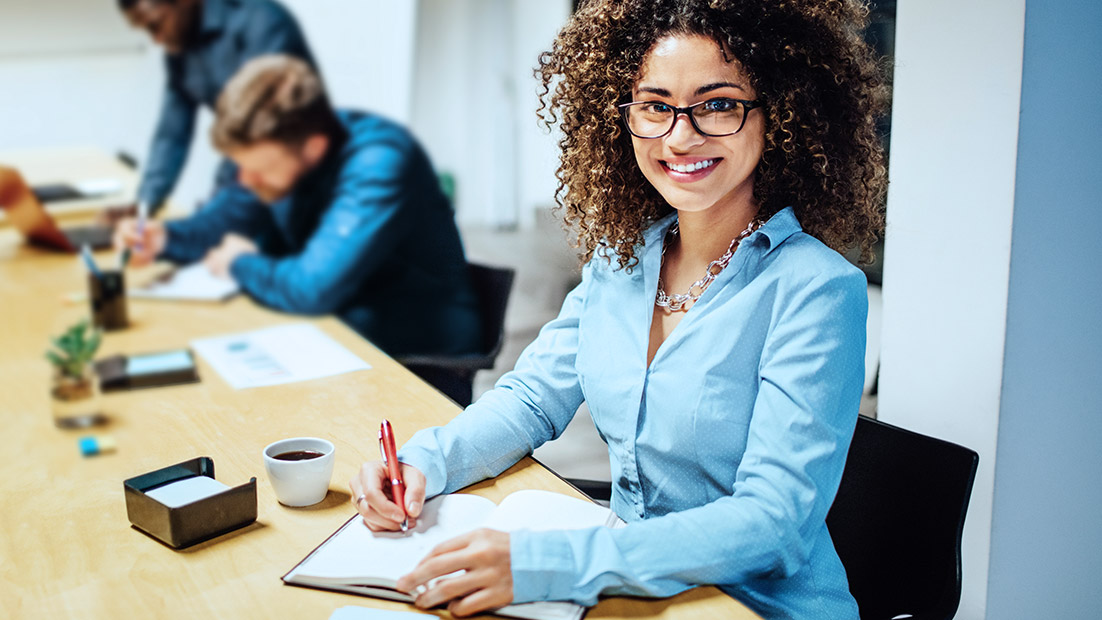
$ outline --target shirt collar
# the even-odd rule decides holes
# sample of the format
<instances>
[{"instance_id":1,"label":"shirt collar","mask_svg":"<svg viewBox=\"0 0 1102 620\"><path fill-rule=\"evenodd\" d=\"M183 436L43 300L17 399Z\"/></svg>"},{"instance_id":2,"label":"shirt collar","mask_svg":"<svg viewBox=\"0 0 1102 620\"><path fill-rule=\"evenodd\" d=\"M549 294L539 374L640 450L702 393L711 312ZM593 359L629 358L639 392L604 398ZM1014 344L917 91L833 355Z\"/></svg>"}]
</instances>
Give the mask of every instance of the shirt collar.
<instances>
[{"instance_id":1,"label":"shirt collar","mask_svg":"<svg viewBox=\"0 0 1102 620\"><path fill-rule=\"evenodd\" d=\"M791 236L803 230L795 215L792 207L785 207L770 218L760 229L747 239L764 238L766 245L765 251L767 252L777 247ZM661 218L652 224L644 233L644 243L647 248L661 247L661 241L662 237L677 218L676 211Z\"/></svg>"},{"instance_id":2,"label":"shirt collar","mask_svg":"<svg viewBox=\"0 0 1102 620\"><path fill-rule=\"evenodd\" d=\"M766 240L767 246L764 251L768 252L777 247L791 236L802 231L802 227L795 215L792 207L786 207L776 213L757 231L750 237L761 236Z\"/></svg>"},{"instance_id":3,"label":"shirt collar","mask_svg":"<svg viewBox=\"0 0 1102 620\"><path fill-rule=\"evenodd\" d=\"M676 220L678 212L674 211L657 220L646 229L643 235L645 248L660 247L662 237Z\"/></svg>"}]
</instances>

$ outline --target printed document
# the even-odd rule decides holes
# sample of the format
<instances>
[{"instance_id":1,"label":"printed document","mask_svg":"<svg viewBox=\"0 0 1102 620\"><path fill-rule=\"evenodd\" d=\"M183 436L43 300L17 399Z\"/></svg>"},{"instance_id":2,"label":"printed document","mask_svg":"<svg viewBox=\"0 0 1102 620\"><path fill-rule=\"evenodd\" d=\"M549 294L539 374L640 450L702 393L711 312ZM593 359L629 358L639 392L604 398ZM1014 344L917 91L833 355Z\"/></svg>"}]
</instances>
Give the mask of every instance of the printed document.
<instances>
[{"instance_id":1,"label":"printed document","mask_svg":"<svg viewBox=\"0 0 1102 620\"><path fill-rule=\"evenodd\" d=\"M313 325L308 323L296 323L229 335L191 341L191 348L200 355L235 389L241 389L310 380L350 372L369 369L371 366Z\"/></svg>"}]
</instances>

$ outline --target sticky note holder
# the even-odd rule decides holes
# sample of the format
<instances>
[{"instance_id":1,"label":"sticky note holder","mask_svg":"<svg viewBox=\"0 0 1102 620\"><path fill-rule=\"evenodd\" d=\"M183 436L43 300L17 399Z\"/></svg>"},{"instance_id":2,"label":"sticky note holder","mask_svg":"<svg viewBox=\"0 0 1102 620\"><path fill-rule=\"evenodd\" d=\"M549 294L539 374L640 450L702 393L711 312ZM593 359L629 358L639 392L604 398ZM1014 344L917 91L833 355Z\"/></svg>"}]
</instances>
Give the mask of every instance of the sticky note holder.
<instances>
[{"instance_id":1,"label":"sticky note holder","mask_svg":"<svg viewBox=\"0 0 1102 620\"><path fill-rule=\"evenodd\" d=\"M133 527L175 549L181 549L248 525L255 521L257 516L256 478L251 478L249 482L180 506L170 507L149 496L147 492L174 482L197 476L204 476L214 479L214 463L210 457L199 457L194 459L124 480L124 490L128 517Z\"/></svg>"}]
</instances>

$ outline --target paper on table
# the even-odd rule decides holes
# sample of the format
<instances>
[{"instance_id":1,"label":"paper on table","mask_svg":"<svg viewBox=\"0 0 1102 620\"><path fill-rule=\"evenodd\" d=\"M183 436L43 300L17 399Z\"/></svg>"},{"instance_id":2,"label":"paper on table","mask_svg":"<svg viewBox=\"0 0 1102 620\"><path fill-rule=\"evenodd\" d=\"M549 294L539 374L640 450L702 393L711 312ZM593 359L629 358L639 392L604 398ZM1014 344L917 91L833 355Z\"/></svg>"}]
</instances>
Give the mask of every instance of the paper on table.
<instances>
[{"instance_id":1,"label":"paper on table","mask_svg":"<svg viewBox=\"0 0 1102 620\"><path fill-rule=\"evenodd\" d=\"M356 606L345 606L334 611L328 620L415 620L421 618L437 618L437 616L427 614L376 609Z\"/></svg>"},{"instance_id":2,"label":"paper on table","mask_svg":"<svg viewBox=\"0 0 1102 620\"><path fill-rule=\"evenodd\" d=\"M217 494L230 488L226 485L206 476L199 475L190 478L186 478L157 488L146 492L146 495L171 508L179 507Z\"/></svg>"},{"instance_id":3,"label":"paper on table","mask_svg":"<svg viewBox=\"0 0 1102 620\"><path fill-rule=\"evenodd\" d=\"M78 191L86 197L97 197L106 196L119 193L123 190L123 185L120 180L113 178L97 178L76 182L74 185Z\"/></svg>"},{"instance_id":4,"label":"paper on table","mask_svg":"<svg viewBox=\"0 0 1102 620\"><path fill-rule=\"evenodd\" d=\"M383 577L394 581L413 570L422 559L441 543L478 527L496 507L491 500L468 494L450 494L434 497L426 502L414 528L406 532L371 532L361 518L341 528L341 545L322 545L309 559L305 566L296 567L296 571L314 577L330 578L355 577Z\"/></svg>"},{"instance_id":5,"label":"paper on table","mask_svg":"<svg viewBox=\"0 0 1102 620\"><path fill-rule=\"evenodd\" d=\"M235 334L192 341L191 346L200 355L235 389L275 385L308 380L372 368L368 364L313 325L306 323L296 323Z\"/></svg>"},{"instance_id":6,"label":"paper on table","mask_svg":"<svg viewBox=\"0 0 1102 620\"><path fill-rule=\"evenodd\" d=\"M130 289L128 296L136 298L189 300L204 301L224 301L239 291L239 285L232 279L216 277L203 263L196 263L176 270L146 285Z\"/></svg>"}]
</instances>

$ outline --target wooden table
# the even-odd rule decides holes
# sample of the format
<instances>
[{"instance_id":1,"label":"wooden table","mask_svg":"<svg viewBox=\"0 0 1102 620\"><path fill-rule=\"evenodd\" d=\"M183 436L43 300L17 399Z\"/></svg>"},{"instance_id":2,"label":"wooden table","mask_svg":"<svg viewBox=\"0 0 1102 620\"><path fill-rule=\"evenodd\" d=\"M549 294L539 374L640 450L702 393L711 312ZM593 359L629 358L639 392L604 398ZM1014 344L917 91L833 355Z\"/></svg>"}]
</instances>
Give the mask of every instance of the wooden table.
<instances>
[{"instance_id":1,"label":"wooden table","mask_svg":"<svg viewBox=\"0 0 1102 620\"><path fill-rule=\"evenodd\" d=\"M212 305L129 300L130 329L106 334L100 355L148 352L186 346L191 339L298 321L310 321L372 365L372 369L308 382L237 391L199 358L200 383L104 395L103 404L110 421L92 433L113 435L119 445L117 453L81 458L76 439L88 433L54 428L48 394L50 368L43 355L48 339L87 314L87 304L65 305L59 296L83 289L86 276L74 257L21 246L13 230L0 230L0 424L4 439L0 490L0 618L324 618L345 604L413 611L405 604L283 585L279 578L354 513L346 484L361 463L378 457L375 433L383 416L394 421L399 443L422 427L444 423L460 411L455 405L335 319L294 317L264 309L242 296L226 304ZM123 479L198 456L213 457L217 479L231 486L258 478L258 519L254 525L178 552L130 527L125 511ZM336 465L327 500L310 508L291 509L277 503L262 464L261 449L273 440L306 435L327 438L336 445ZM750 610L713 588L698 588L666 600L606 599L590 611L587 618L757 618ZM470 491L497 501L516 489L537 488L580 495L532 459L526 459L495 480L475 485ZM130 271L131 283L142 273Z\"/></svg>"},{"instance_id":2,"label":"wooden table","mask_svg":"<svg viewBox=\"0 0 1102 620\"><path fill-rule=\"evenodd\" d=\"M135 204L139 179L133 170L115 157L95 147L72 147L64 148L25 149L0 151L0 163L17 169L29 185L34 186L57 183L72 183L108 179L120 183L120 191L108 195L90 198L52 202L45 205L49 213L58 221L85 219L105 208L125 206ZM0 228L6 224L6 216L0 210Z\"/></svg>"}]
</instances>

